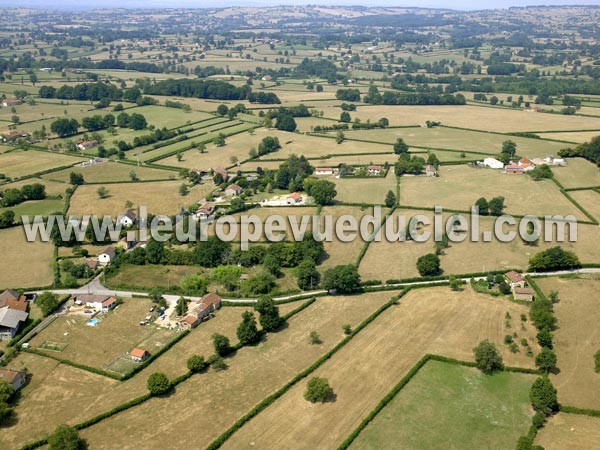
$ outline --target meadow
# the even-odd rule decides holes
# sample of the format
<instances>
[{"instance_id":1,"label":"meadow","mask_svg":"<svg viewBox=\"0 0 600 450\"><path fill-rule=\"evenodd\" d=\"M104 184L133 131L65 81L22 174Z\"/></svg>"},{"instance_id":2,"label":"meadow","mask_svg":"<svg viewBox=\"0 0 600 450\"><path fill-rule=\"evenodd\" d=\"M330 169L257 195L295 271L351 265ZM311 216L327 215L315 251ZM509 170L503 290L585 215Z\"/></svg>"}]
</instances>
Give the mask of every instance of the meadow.
<instances>
[{"instance_id":1,"label":"meadow","mask_svg":"<svg viewBox=\"0 0 600 450\"><path fill-rule=\"evenodd\" d=\"M554 306L558 326L554 334L554 346L558 359L559 373L551 376L553 382L558 391L558 398L561 403L582 408L600 409L600 378L594 370L594 361L593 357L598 348L598 343L600 339L600 331L597 326L600 315L600 307L597 301L600 291L600 280L596 277L594 279L542 278L537 283L547 296L553 291L557 291L559 300Z\"/></svg>"},{"instance_id":2,"label":"meadow","mask_svg":"<svg viewBox=\"0 0 600 450\"><path fill-rule=\"evenodd\" d=\"M51 264L53 260L53 244L38 241L34 242L27 242L23 231L21 227L0 230L0 242L2 242L3 256L0 260L0 288L23 288L47 286L53 282L53 274Z\"/></svg>"},{"instance_id":3,"label":"meadow","mask_svg":"<svg viewBox=\"0 0 600 450\"><path fill-rule=\"evenodd\" d=\"M547 450L561 450L567 448L571 450L589 450L595 448L600 440L600 419L583 415L560 413L551 418L543 428L538 431L535 442L536 445L540 445Z\"/></svg>"},{"instance_id":4,"label":"meadow","mask_svg":"<svg viewBox=\"0 0 600 450\"><path fill-rule=\"evenodd\" d=\"M101 199L97 193L98 185L86 185L80 186L72 197L70 206L69 214L80 215L89 214L117 216L127 209L125 205L128 200L136 207L147 206L149 212L156 214L176 214L182 208L186 209L188 205L194 204L210 193L214 188L213 183L197 185L189 189L189 193L185 196L180 196L179 189L181 185L181 181L174 181L109 184L105 185L109 197Z\"/></svg>"},{"instance_id":5,"label":"meadow","mask_svg":"<svg viewBox=\"0 0 600 450\"><path fill-rule=\"evenodd\" d=\"M0 154L0 167L3 174L10 178L14 179L22 177L55 168L74 165L84 160L82 158L74 156L49 152L32 150L27 151L21 150L14 150L14 151Z\"/></svg>"},{"instance_id":6,"label":"meadow","mask_svg":"<svg viewBox=\"0 0 600 450\"><path fill-rule=\"evenodd\" d=\"M407 206L432 208L437 205L450 209L469 211L471 207L479 198L484 197L489 201L494 197L501 195L505 198L505 208L503 212L509 214L542 216L548 214L572 215L579 219L586 219L585 215L562 194L557 186L550 180L535 181L525 174L506 174L492 169L476 168L464 165L454 165L450 166L441 166L438 171L440 177L408 176L401 176L400 181L400 205Z\"/></svg>"},{"instance_id":7,"label":"meadow","mask_svg":"<svg viewBox=\"0 0 600 450\"><path fill-rule=\"evenodd\" d=\"M435 448L442 441L446 448L488 448L493 441L494 448L511 448L521 435L525 434L529 428L533 412L529 404L528 393L534 376L509 373L498 373L488 377L475 369L436 361L429 361L359 435L349 448L355 450L404 448L414 450Z\"/></svg>"},{"instance_id":8,"label":"meadow","mask_svg":"<svg viewBox=\"0 0 600 450\"><path fill-rule=\"evenodd\" d=\"M359 118L363 122L369 119L373 122L383 117L387 118L392 126L421 125L428 121L437 121L447 126L473 129L504 133L529 131L584 130L600 130L600 118L590 117L567 116L558 114L537 113L506 108L473 105L455 106L414 106L360 105L356 112L351 112L352 119ZM340 114L334 110L326 111L326 117L338 119Z\"/></svg>"}]
</instances>

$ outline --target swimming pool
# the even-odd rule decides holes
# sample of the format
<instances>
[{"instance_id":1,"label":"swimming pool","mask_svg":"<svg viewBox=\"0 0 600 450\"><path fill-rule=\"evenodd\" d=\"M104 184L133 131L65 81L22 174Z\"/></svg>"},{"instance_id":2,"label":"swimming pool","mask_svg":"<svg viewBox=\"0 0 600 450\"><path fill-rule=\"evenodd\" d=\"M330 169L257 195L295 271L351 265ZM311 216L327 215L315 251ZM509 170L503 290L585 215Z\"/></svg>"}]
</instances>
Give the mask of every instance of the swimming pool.
<instances>
[{"instance_id":1,"label":"swimming pool","mask_svg":"<svg viewBox=\"0 0 600 450\"><path fill-rule=\"evenodd\" d=\"M97 326L99 322L98 321L97 319L91 319L87 321L87 325L90 326Z\"/></svg>"}]
</instances>

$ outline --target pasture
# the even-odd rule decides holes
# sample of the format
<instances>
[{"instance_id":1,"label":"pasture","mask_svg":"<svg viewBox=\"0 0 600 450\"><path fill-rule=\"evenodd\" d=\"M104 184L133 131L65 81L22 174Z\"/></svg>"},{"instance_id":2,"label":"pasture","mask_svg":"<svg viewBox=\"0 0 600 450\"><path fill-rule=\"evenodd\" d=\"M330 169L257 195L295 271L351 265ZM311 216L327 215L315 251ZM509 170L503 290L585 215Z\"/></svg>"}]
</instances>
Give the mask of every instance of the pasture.
<instances>
[{"instance_id":1,"label":"pasture","mask_svg":"<svg viewBox=\"0 0 600 450\"><path fill-rule=\"evenodd\" d=\"M429 361L359 435L349 448L356 450L401 448L414 450L435 448L443 441L446 448L478 449L488 448L491 441L495 448L512 448L520 436L526 433L530 427L532 411L528 400L529 388L535 376L510 373L497 373L491 376L484 375L476 369L434 361Z\"/></svg>"},{"instance_id":2,"label":"pasture","mask_svg":"<svg viewBox=\"0 0 600 450\"><path fill-rule=\"evenodd\" d=\"M359 118L363 123L370 119L372 123L383 117L387 118L393 126L421 125L428 121L437 121L448 126L473 129L503 133L531 131L580 130L600 130L600 118L570 116L555 114L538 113L504 108L473 105L456 106L452 105L433 106L381 105L373 106L359 104L357 111L350 112L352 119ZM326 111L326 117L338 119L340 110Z\"/></svg>"},{"instance_id":3,"label":"pasture","mask_svg":"<svg viewBox=\"0 0 600 450\"><path fill-rule=\"evenodd\" d=\"M431 208L437 205L450 209L468 211L481 196L489 200L500 195L505 197L505 208L504 212L509 214L542 216L548 214L572 215L579 219L586 219L585 215L562 194L557 186L550 180L534 181L526 174L506 174L492 169L476 168L465 165L454 165L439 167L439 177L411 176L401 176L400 181L400 205L407 206Z\"/></svg>"},{"instance_id":4,"label":"pasture","mask_svg":"<svg viewBox=\"0 0 600 450\"><path fill-rule=\"evenodd\" d=\"M0 240L2 244L3 256L0 260L0 288L18 288L37 287L50 285L53 280L52 264L53 258L53 244L39 241L31 242L26 241L23 229L18 227L0 230Z\"/></svg>"},{"instance_id":5,"label":"pasture","mask_svg":"<svg viewBox=\"0 0 600 450\"><path fill-rule=\"evenodd\" d=\"M413 291L400 300L399 305L390 307L326 362L310 375L327 378L336 396L335 401L322 404L311 404L302 397L306 387L306 379L295 385L280 398L234 434L224 445L224 449L262 448L335 449L379 401L425 353L441 354L465 360L472 360L472 348L484 338L496 343L507 364L531 367L534 362L522 353L512 354L502 342L505 333L505 315L508 311L513 318L528 310L523 306L478 294L467 288L460 292L451 292L447 286ZM529 325L520 335L534 341L535 330Z\"/></svg>"},{"instance_id":6,"label":"pasture","mask_svg":"<svg viewBox=\"0 0 600 450\"><path fill-rule=\"evenodd\" d=\"M8 177L13 179L35 174L47 170L60 167L73 165L84 160L82 158L69 155L40 151L30 150L26 151L22 150L16 150L14 151L0 154L0 166L2 173Z\"/></svg>"},{"instance_id":7,"label":"pasture","mask_svg":"<svg viewBox=\"0 0 600 450\"><path fill-rule=\"evenodd\" d=\"M363 178L358 178L348 177L342 178L324 177L335 183L337 193L336 200L341 202L375 204L383 205L387 193L391 190L396 195L396 177L391 167L386 177L375 176Z\"/></svg>"},{"instance_id":8,"label":"pasture","mask_svg":"<svg viewBox=\"0 0 600 450\"><path fill-rule=\"evenodd\" d=\"M127 164L109 161L107 162L86 167L75 167L43 175L42 178L45 179L67 183L69 182L70 173L74 172L82 174L86 183L119 182L131 181L132 171L140 181L175 179L179 175L174 171L170 171L148 167L143 165L139 166L132 164Z\"/></svg>"},{"instance_id":9,"label":"pasture","mask_svg":"<svg viewBox=\"0 0 600 450\"><path fill-rule=\"evenodd\" d=\"M560 167L553 170L556 178L565 188L572 188L583 187L600 186L600 169L592 163L582 158L569 158L567 161L568 165L565 167Z\"/></svg>"},{"instance_id":10,"label":"pasture","mask_svg":"<svg viewBox=\"0 0 600 450\"><path fill-rule=\"evenodd\" d=\"M596 418L583 415L569 414L561 412L550 419L543 428L539 430L534 443L542 446L547 450L562 450L566 448L570 450L589 450L597 448L600 437L600 418Z\"/></svg>"},{"instance_id":11,"label":"pasture","mask_svg":"<svg viewBox=\"0 0 600 450\"><path fill-rule=\"evenodd\" d=\"M554 348L557 354L560 373L551 376L553 382L558 391L558 398L560 403L583 408L600 409L600 377L594 370L594 363L593 356L600 348L600 331L597 325L600 315L600 306L597 301L600 294L600 281L596 276L591 279L566 279L553 277L539 279L538 284L547 296L553 291L558 291L559 302L554 305L554 310L559 324L554 334Z\"/></svg>"},{"instance_id":12,"label":"pasture","mask_svg":"<svg viewBox=\"0 0 600 450\"><path fill-rule=\"evenodd\" d=\"M70 206L69 214L79 215L89 214L117 216L127 209L125 205L128 200L136 207L147 206L149 212L156 214L176 214L180 209L196 203L210 193L214 188L213 183L197 185L189 189L189 193L185 196L181 196L179 192L182 180L160 182L109 184L105 185L108 192L108 197L101 199L97 193L97 189L102 185L86 185L80 186L72 197Z\"/></svg>"},{"instance_id":13,"label":"pasture","mask_svg":"<svg viewBox=\"0 0 600 450\"><path fill-rule=\"evenodd\" d=\"M565 143L531 138L526 138L486 132L466 130L442 127L426 128L416 127L418 128L394 128L366 130L354 130L345 132L346 139L351 139L392 144L399 138L403 138L410 147L419 147L432 150L443 149L455 150L467 152L479 152L492 155L501 152L503 141L512 140L517 144L517 154L530 158L545 157L549 154L557 154L559 150L565 147Z\"/></svg>"}]
</instances>

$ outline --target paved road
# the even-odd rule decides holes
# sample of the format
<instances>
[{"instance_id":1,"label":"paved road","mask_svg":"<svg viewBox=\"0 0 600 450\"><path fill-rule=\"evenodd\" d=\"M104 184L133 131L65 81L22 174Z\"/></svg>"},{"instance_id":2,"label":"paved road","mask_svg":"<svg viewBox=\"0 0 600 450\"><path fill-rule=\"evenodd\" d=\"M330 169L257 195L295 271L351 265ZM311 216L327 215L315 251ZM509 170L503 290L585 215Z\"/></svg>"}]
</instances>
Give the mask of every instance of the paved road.
<instances>
[{"instance_id":1,"label":"paved road","mask_svg":"<svg viewBox=\"0 0 600 450\"><path fill-rule=\"evenodd\" d=\"M140 292L113 290L106 288L100 281L100 275L86 285L76 289L62 289L48 290L50 292L61 295L75 295L82 294L105 295L117 296L125 298L138 297L145 297L149 295L145 292ZM523 274L534 277L547 276L555 276L575 274L600 274L600 268L582 268L584 269L553 271L555 272L536 273L532 272ZM374 288L381 287L400 287L417 286L427 284L441 284L447 282L447 278L442 280L428 281L419 281L404 283L375 285ZM329 291L323 290L317 290L286 296L274 297L274 301L282 301L304 297L308 298L314 295L323 295ZM258 302L257 298L246 298L242 299L232 298L223 298L224 301L235 303ZM176 295L166 294L162 295L169 304L174 304L182 295ZM461 278L462 281L468 282L472 279L477 281L487 278L484 276L478 277L469 277ZM192 301L197 301L202 297L184 296L183 297ZM34 293L39 294L45 291L31 291L30 293Z\"/></svg>"}]
</instances>

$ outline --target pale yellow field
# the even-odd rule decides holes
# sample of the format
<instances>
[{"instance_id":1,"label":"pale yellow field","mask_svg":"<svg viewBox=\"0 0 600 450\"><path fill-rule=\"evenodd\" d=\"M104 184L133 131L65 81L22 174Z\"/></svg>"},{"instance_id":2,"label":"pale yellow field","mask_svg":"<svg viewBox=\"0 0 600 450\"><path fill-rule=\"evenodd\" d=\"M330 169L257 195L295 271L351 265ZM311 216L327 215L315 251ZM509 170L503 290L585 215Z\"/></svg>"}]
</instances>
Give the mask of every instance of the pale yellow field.
<instances>
[{"instance_id":1,"label":"pale yellow field","mask_svg":"<svg viewBox=\"0 0 600 450\"><path fill-rule=\"evenodd\" d=\"M84 160L82 158L70 156L62 154L31 150L27 151L18 150L8 153L0 154L0 169L8 178L17 178L53 168L64 166L72 165Z\"/></svg>"},{"instance_id":2,"label":"pale yellow field","mask_svg":"<svg viewBox=\"0 0 600 450\"><path fill-rule=\"evenodd\" d=\"M3 256L0 260L0 289L49 286L53 280L52 264L53 256L53 247L51 243L38 242L27 242L22 227L16 227L0 231L0 241L3 251Z\"/></svg>"},{"instance_id":3,"label":"pale yellow field","mask_svg":"<svg viewBox=\"0 0 600 450\"><path fill-rule=\"evenodd\" d=\"M359 297L322 297L314 304L290 320L287 328L278 333L270 334L266 341L255 347L244 348L226 361L230 368L223 372L209 372L192 378L178 387L176 392L168 399L155 399L83 431L82 436L95 448L114 448L115 444L120 448L163 448L167 446L175 448L191 447L204 448L236 420L266 396L284 384L298 372L331 348L344 337L341 327L345 322L355 326L391 297L390 292L363 295ZM199 434L187 432L197 426L199 416L212 425ZM309 345L308 337L311 330L317 331L323 342L319 345ZM148 423L155 424L141 435L132 432ZM104 439L108 432L111 436L110 442Z\"/></svg>"},{"instance_id":4,"label":"pale yellow field","mask_svg":"<svg viewBox=\"0 0 600 450\"><path fill-rule=\"evenodd\" d=\"M569 158L567 161L567 166L553 169L555 176L560 183L567 188L582 187L600 186L600 169L590 162L582 158Z\"/></svg>"},{"instance_id":5,"label":"pale yellow field","mask_svg":"<svg viewBox=\"0 0 600 450\"><path fill-rule=\"evenodd\" d=\"M576 143L582 143L589 142L593 138L600 135L600 131L580 131L576 132L566 132L546 133L542 133L538 135L543 138L561 140L568 141ZM565 144L565 148L569 146L568 144Z\"/></svg>"},{"instance_id":6,"label":"pale yellow field","mask_svg":"<svg viewBox=\"0 0 600 450\"><path fill-rule=\"evenodd\" d=\"M501 152L503 141L512 140L517 144L517 153L528 158L545 157L550 154L556 154L565 147L565 143L549 141L498 134L441 127L427 128L395 128L349 131L345 132L346 138L351 139L356 139L393 144L399 138L403 138L409 146L418 146L433 149L434 153L438 149L447 149L467 152L474 151L489 154L496 154ZM482 155L481 160L486 156Z\"/></svg>"},{"instance_id":7,"label":"pale yellow field","mask_svg":"<svg viewBox=\"0 0 600 450\"><path fill-rule=\"evenodd\" d=\"M592 190L584 190L582 191L575 191L569 192L572 197L589 213L600 222L600 192Z\"/></svg>"},{"instance_id":8,"label":"pale yellow field","mask_svg":"<svg viewBox=\"0 0 600 450\"><path fill-rule=\"evenodd\" d=\"M597 325L600 315L600 306L597 301L600 294L600 279L575 279L543 278L538 281L539 285L547 295L556 290L559 294L559 302L553 307L558 321L558 327L554 334L554 347L557 354L560 373L551 376L554 384L558 391L558 398L560 403L581 408L600 409L600 377L594 370L594 353L600 349L600 330Z\"/></svg>"},{"instance_id":9,"label":"pale yellow field","mask_svg":"<svg viewBox=\"0 0 600 450\"><path fill-rule=\"evenodd\" d=\"M560 413L551 418L542 429L539 430L535 440L535 445L540 445L547 450L561 450L565 449L574 450L588 450L597 449L600 441L600 418L596 418L583 415Z\"/></svg>"},{"instance_id":10,"label":"pale yellow field","mask_svg":"<svg viewBox=\"0 0 600 450\"><path fill-rule=\"evenodd\" d=\"M64 197L68 188L71 187L70 185L65 183L48 180L46 179L30 178L28 179L24 179L20 181L10 183L1 185L0 189L5 190L5 189L16 188L20 189L22 186L34 183L40 183L44 185L47 196L60 196Z\"/></svg>"},{"instance_id":11,"label":"pale yellow field","mask_svg":"<svg viewBox=\"0 0 600 450\"><path fill-rule=\"evenodd\" d=\"M516 327L519 315L528 309L524 306L474 293L469 287L460 292L451 292L448 287L412 291L400 301L400 305L387 310L330 359L310 375L327 378L336 396L335 401L322 404L311 404L303 398L307 380L300 381L283 396L234 434L224 445L223 449L238 449L255 448L336 449L341 442L425 353L445 355L472 361L472 348L484 338L496 343L506 364L533 367L533 360L522 353L511 354L501 340L506 333L505 315L508 311L512 317L513 329L519 332L519 336L534 341L535 329L527 323L525 332Z\"/></svg>"},{"instance_id":12,"label":"pale yellow field","mask_svg":"<svg viewBox=\"0 0 600 450\"><path fill-rule=\"evenodd\" d=\"M502 132L539 131L600 129L600 118L590 117L582 117L529 112L500 108L484 107L467 105L461 106L393 106L382 105L372 106L361 106L356 111L350 112L352 119L359 118L364 122L370 118L372 122L384 117L388 118L391 125L420 125L428 121L439 121L444 125L489 131ZM326 110L326 117L338 119L340 109L336 110Z\"/></svg>"},{"instance_id":13,"label":"pale yellow field","mask_svg":"<svg viewBox=\"0 0 600 450\"><path fill-rule=\"evenodd\" d=\"M156 214L176 214L181 207L185 208L203 198L214 189L212 183L194 186L186 196L181 196L178 191L183 181L166 181L162 182L112 184L104 185L108 191L109 198L99 199L97 189L102 185L84 185L79 187L71 200L69 214L79 215L88 214L119 216L125 209L125 202L132 201L135 207L147 206L149 212Z\"/></svg>"},{"instance_id":14,"label":"pale yellow field","mask_svg":"<svg viewBox=\"0 0 600 450\"><path fill-rule=\"evenodd\" d=\"M488 201L497 196L505 197L505 213L512 214L541 216L547 214L570 214L580 219L585 219L583 213L565 197L551 180L534 181L526 174L506 174L490 169L474 168L464 165L442 166L439 170L440 177L410 176L404 176L400 178L400 205L432 208L437 205L450 209L454 209L466 211L481 197L485 197Z\"/></svg>"},{"instance_id":15,"label":"pale yellow field","mask_svg":"<svg viewBox=\"0 0 600 450\"><path fill-rule=\"evenodd\" d=\"M130 181L130 172L133 171L139 180L155 180L174 179L178 176L177 172L157 169L143 166L139 166L114 162L107 162L102 164L98 164L88 167L75 167L64 170L43 175L43 179L60 181L68 183L71 172L81 173L85 181L91 183L122 181Z\"/></svg>"},{"instance_id":16,"label":"pale yellow field","mask_svg":"<svg viewBox=\"0 0 600 450\"><path fill-rule=\"evenodd\" d=\"M472 242L468 233L464 241L450 244L440 257L441 267L445 274L459 274L518 268L526 270L530 258L539 252L558 245L577 254L582 263L594 263L600 258L600 251L594 242L600 238L600 230L596 225L578 224L577 242L556 242L555 238L550 242L544 242L542 237L536 246L526 245L518 238L510 242L504 243L494 239L490 242L483 242L482 235L485 231L493 231L494 219L489 217L480 219L480 230L477 242ZM372 242L359 267L359 272L364 280L377 280L400 279L418 276L416 265L418 257L435 251L433 237L425 243L407 242L387 242L384 234L382 242ZM404 214L408 222L415 214L425 214L433 224L433 212L399 209L394 215ZM433 225L422 226L420 232L433 232ZM514 227L505 227L505 232L518 230ZM398 229L397 217L394 221L393 231ZM444 213L443 218L444 225L449 215Z\"/></svg>"},{"instance_id":17,"label":"pale yellow field","mask_svg":"<svg viewBox=\"0 0 600 450\"><path fill-rule=\"evenodd\" d=\"M325 269L338 265L347 264L354 264L360 251L364 245L364 241L360 239L356 239L350 242L342 242L336 237L334 232L334 240L331 242L324 242L324 248L327 255L325 259L321 262L320 268ZM340 216L345 215L350 215L356 218L358 224L363 216L369 216L373 215L373 208L366 208L364 211L361 207L345 206L324 207L321 212L321 217L332 216L334 225ZM386 214L388 208L382 208L382 215ZM322 223L325 221L322 218Z\"/></svg>"}]
</instances>

